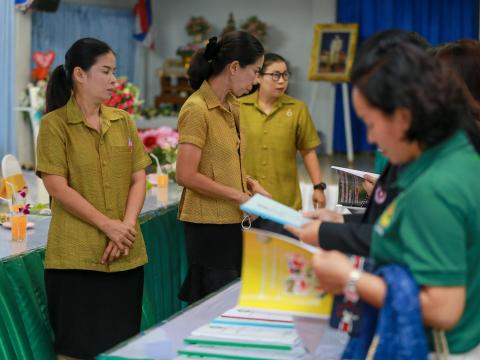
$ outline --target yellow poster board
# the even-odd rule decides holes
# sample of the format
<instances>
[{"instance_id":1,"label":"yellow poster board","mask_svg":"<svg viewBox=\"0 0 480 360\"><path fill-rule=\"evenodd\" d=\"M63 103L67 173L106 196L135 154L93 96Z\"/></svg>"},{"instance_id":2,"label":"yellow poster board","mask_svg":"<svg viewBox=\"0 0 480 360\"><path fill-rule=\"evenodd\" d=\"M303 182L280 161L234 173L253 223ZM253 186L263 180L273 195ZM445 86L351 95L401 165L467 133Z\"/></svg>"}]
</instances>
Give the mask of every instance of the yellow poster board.
<instances>
[{"instance_id":1,"label":"yellow poster board","mask_svg":"<svg viewBox=\"0 0 480 360\"><path fill-rule=\"evenodd\" d=\"M330 317L333 301L333 296L318 289L318 282L312 267L312 260L315 248L291 238L265 231L252 229L243 232L243 250L242 283L239 301L239 307L281 312L296 315L320 318L326 318Z\"/></svg>"}]
</instances>

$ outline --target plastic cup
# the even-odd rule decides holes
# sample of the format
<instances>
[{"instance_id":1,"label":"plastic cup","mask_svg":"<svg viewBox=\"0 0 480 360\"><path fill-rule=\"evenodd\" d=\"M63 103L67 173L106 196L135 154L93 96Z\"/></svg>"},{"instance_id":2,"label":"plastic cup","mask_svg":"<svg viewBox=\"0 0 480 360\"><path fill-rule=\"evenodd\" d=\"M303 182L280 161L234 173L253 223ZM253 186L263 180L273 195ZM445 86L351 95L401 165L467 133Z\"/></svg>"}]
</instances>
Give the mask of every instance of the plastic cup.
<instances>
[{"instance_id":1,"label":"plastic cup","mask_svg":"<svg viewBox=\"0 0 480 360\"><path fill-rule=\"evenodd\" d=\"M167 205L168 201L168 187L158 187L156 190L157 202L162 205L164 206Z\"/></svg>"},{"instance_id":2,"label":"plastic cup","mask_svg":"<svg viewBox=\"0 0 480 360\"><path fill-rule=\"evenodd\" d=\"M11 235L12 241L24 241L26 240L27 226L27 215L21 214L14 214L10 216L11 230Z\"/></svg>"},{"instance_id":3,"label":"plastic cup","mask_svg":"<svg viewBox=\"0 0 480 360\"><path fill-rule=\"evenodd\" d=\"M157 174L157 185L159 188L162 187L168 187L168 175L166 174Z\"/></svg>"}]
</instances>

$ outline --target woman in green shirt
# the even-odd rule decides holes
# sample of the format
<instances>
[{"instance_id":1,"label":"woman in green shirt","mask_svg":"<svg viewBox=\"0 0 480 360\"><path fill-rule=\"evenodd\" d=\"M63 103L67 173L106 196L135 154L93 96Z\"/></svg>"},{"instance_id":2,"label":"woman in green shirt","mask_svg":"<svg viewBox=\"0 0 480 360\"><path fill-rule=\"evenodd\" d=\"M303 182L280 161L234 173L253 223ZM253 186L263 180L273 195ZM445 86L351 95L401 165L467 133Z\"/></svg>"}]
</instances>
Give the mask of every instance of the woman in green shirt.
<instances>
[{"instance_id":1,"label":"woman in green shirt","mask_svg":"<svg viewBox=\"0 0 480 360\"><path fill-rule=\"evenodd\" d=\"M480 136L460 83L445 66L422 50L405 43L385 50L380 42L369 50L361 52L352 72L353 102L356 111L367 127L369 141L381 147L391 163L404 166L396 181L400 193L380 217L374 228L370 254L378 265L399 264L409 269L420 288L419 300L425 327L446 330L448 344L451 354L468 354L468 360L480 352L480 333L477 326L480 321L480 264L477 259L480 248L480 184L477 177L480 172L479 142ZM330 292L351 294L355 292L365 301L378 308L382 307L386 293L386 284L381 277L356 271L346 256L336 251L320 251L315 257L315 268L322 288ZM302 238L311 228L307 227L296 233Z\"/></svg>"},{"instance_id":2,"label":"woman in green shirt","mask_svg":"<svg viewBox=\"0 0 480 360\"><path fill-rule=\"evenodd\" d=\"M52 199L52 213L45 258L45 279L50 322L55 336L55 349L59 357L80 358L91 358L138 333L140 328L143 287L143 266L148 259L138 221L138 215L144 203L146 181L144 168L149 165L150 161L138 136L135 124L125 111L104 106L103 102L109 99L115 87L116 57L111 48L103 42L92 38L84 38L75 42L65 54L65 63L53 71L47 87L47 111L41 122L37 148L37 173L42 179Z\"/></svg>"}]
</instances>

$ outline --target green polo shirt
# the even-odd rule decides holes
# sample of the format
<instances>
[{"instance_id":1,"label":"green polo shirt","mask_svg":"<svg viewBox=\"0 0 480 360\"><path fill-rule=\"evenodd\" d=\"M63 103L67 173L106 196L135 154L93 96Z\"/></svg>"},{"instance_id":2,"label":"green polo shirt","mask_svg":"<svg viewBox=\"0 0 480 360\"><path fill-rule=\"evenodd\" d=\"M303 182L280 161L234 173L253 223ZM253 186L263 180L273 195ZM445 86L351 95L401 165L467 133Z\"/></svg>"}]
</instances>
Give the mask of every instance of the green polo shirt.
<instances>
[{"instance_id":1,"label":"green polo shirt","mask_svg":"<svg viewBox=\"0 0 480 360\"><path fill-rule=\"evenodd\" d=\"M151 163L138 136L135 123L131 120L128 113L119 109L101 106L101 132L98 132L87 123L73 96L66 105L45 115L42 119L38 136L36 172L39 176L43 173L61 176L67 179L69 185L97 209L111 219L123 220L132 177L133 173L146 167ZM109 272L127 270L145 264L147 260L145 246L138 221L136 225L137 237L128 256L119 258L110 264L101 264L101 258L109 240L99 229L84 222L67 211L55 198L52 204L52 219L50 224L45 259L45 268L56 269L79 269Z\"/></svg>"},{"instance_id":2,"label":"green polo shirt","mask_svg":"<svg viewBox=\"0 0 480 360\"><path fill-rule=\"evenodd\" d=\"M437 146L426 151L417 159L405 167L396 182L401 193L390 205L380 217L374 228L371 251L372 257L380 264L396 263L408 267L419 284L426 286L465 286L467 294L466 303L463 315L455 328L446 333L451 353L461 353L469 351L480 343L480 261L478 260L480 252L480 183L478 179L480 172L480 157L463 132L458 132Z\"/></svg>"},{"instance_id":3,"label":"green polo shirt","mask_svg":"<svg viewBox=\"0 0 480 360\"><path fill-rule=\"evenodd\" d=\"M306 105L303 102L285 94L277 100L270 115L265 114L258 104L258 91L240 99L241 104L240 111L241 127L246 135L246 149L245 164L247 174L257 179L266 190L271 193L274 199L288 206L298 209L302 207L297 169L296 156L298 150L306 150L315 148L321 143Z\"/></svg>"}]
</instances>

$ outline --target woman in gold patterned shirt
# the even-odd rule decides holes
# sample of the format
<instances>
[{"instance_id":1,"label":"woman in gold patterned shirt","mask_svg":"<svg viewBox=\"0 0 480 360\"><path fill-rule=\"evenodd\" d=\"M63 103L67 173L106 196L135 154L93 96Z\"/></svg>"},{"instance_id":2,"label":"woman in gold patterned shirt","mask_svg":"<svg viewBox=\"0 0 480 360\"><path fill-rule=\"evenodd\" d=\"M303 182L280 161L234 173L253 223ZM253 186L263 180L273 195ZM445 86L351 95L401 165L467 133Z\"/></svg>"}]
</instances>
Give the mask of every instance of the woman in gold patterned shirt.
<instances>
[{"instance_id":1,"label":"woman in gold patterned shirt","mask_svg":"<svg viewBox=\"0 0 480 360\"><path fill-rule=\"evenodd\" d=\"M143 205L145 194L145 167L151 163L138 137L135 124L125 111L104 106L103 102L109 99L116 84L116 57L111 48L103 42L92 38L84 38L75 42L65 54L65 64L56 68L52 74L47 89L47 113L41 121L37 150L37 171L52 198L52 220L50 225L45 260L45 278L50 322L55 336L55 349L60 358L91 358L139 332L140 328L143 287L143 266L147 260L145 247L137 218Z\"/></svg>"},{"instance_id":2,"label":"woman in gold patterned shirt","mask_svg":"<svg viewBox=\"0 0 480 360\"><path fill-rule=\"evenodd\" d=\"M211 39L206 47L195 54L188 72L190 84L195 91L187 100L181 110L178 121L179 137L179 151L177 161L177 182L184 187L179 210L179 219L184 223L187 246L189 269L180 293L180 298L191 303L218 289L240 276L242 249L241 222L244 217L238 206L248 199L251 193L264 191L257 182L247 180L244 163L245 143L239 122L239 104L236 97L249 93L263 62L263 47L257 39L247 32L228 32L218 43L216 38Z\"/></svg>"}]
</instances>

